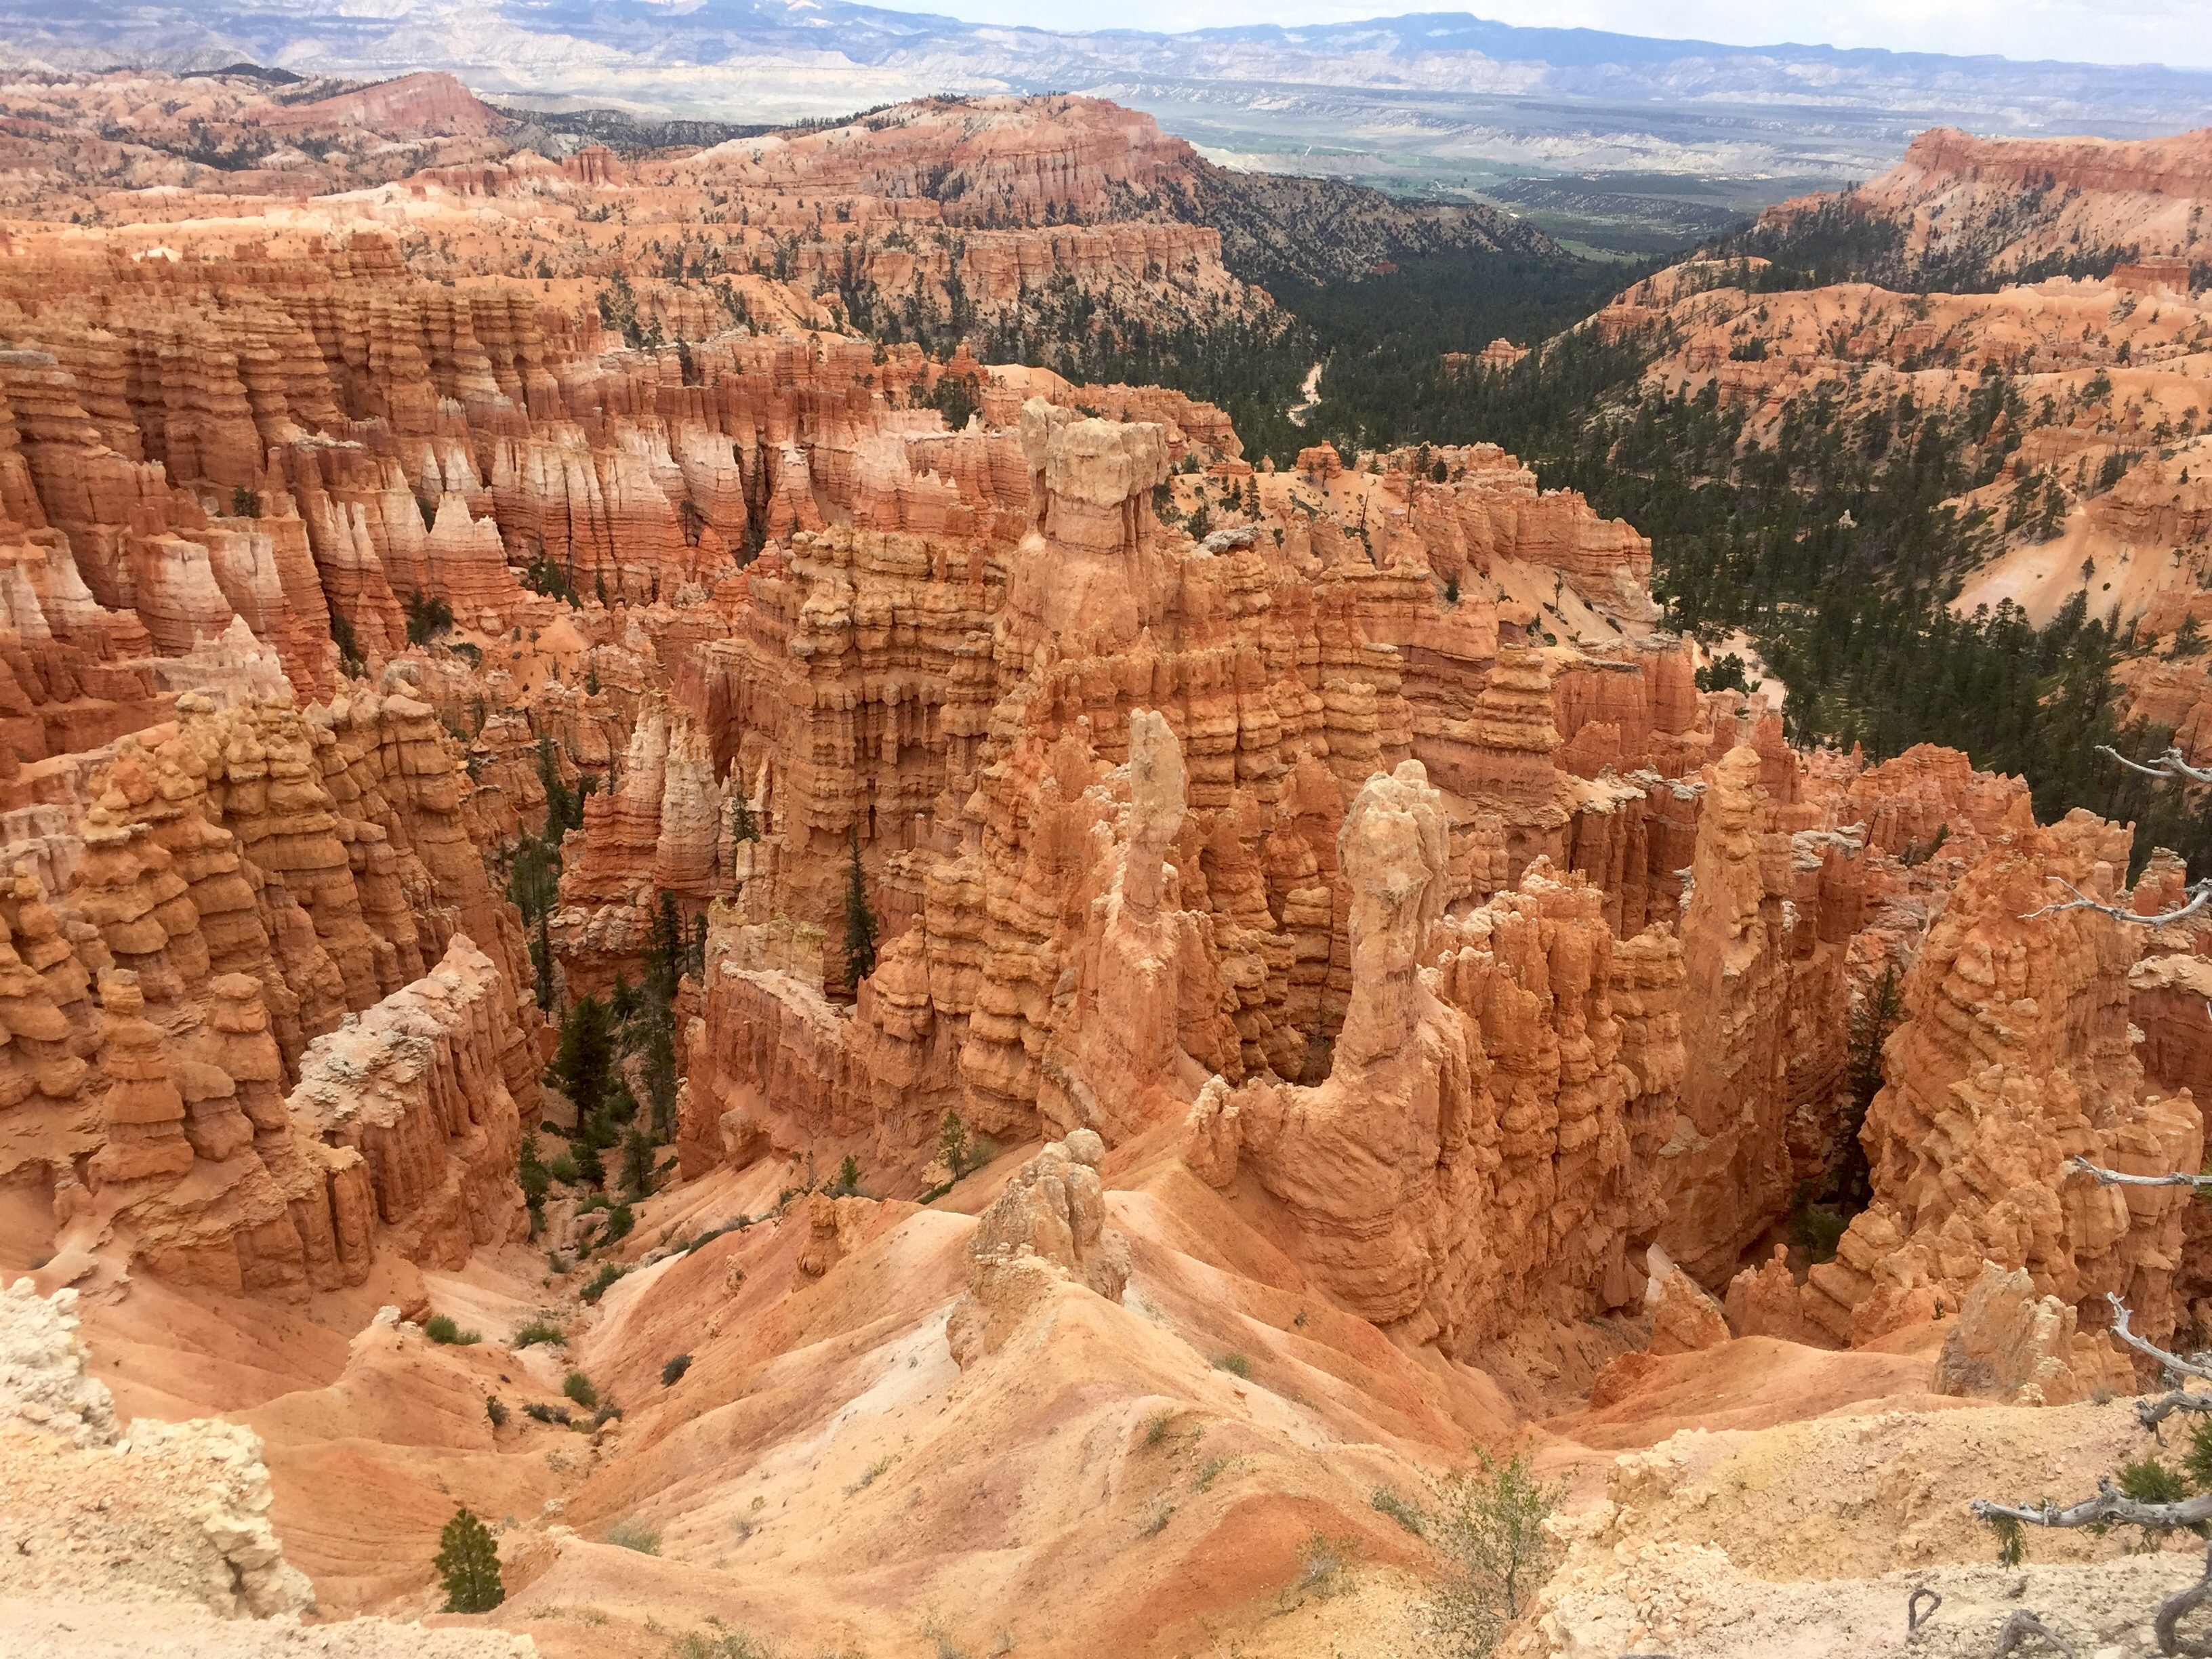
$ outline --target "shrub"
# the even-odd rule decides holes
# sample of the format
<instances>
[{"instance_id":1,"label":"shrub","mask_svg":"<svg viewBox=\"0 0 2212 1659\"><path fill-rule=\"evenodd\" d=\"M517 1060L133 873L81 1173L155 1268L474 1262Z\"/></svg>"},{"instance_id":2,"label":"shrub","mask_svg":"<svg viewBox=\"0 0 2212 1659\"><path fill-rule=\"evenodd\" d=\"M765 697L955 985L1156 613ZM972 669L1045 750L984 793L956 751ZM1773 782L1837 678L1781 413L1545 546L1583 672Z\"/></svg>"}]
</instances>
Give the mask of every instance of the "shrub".
<instances>
[{"instance_id":1,"label":"shrub","mask_svg":"<svg viewBox=\"0 0 2212 1659\"><path fill-rule=\"evenodd\" d=\"M1197 1472L1193 1481L1193 1490L1201 1492L1208 1491L1216 1480L1231 1467L1229 1460L1222 1457L1215 1457L1206 1461Z\"/></svg>"},{"instance_id":2,"label":"shrub","mask_svg":"<svg viewBox=\"0 0 2212 1659\"><path fill-rule=\"evenodd\" d=\"M630 1270L622 1264L609 1262L602 1264L598 1273L581 1291L582 1299L588 1304L597 1304L608 1288Z\"/></svg>"},{"instance_id":3,"label":"shrub","mask_svg":"<svg viewBox=\"0 0 2212 1659\"><path fill-rule=\"evenodd\" d=\"M605 1534L605 1540L611 1545L651 1555L659 1555L662 1536L659 1531L634 1518L625 1518L611 1524Z\"/></svg>"},{"instance_id":4,"label":"shrub","mask_svg":"<svg viewBox=\"0 0 2212 1659\"><path fill-rule=\"evenodd\" d=\"M1216 1368L1248 1380L1251 1374L1250 1361L1242 1352L1231 1352L1218 1357L1213 1362Z\"/></svg>"},{"instance_id":5,"label":"shrub","mask_svg":"<svg viewBox=\"0 0 2212 1659\"><path fill-rule=\"evenodd\" d=\"M534 1320L516 1333L512 1346L519 1349L539 1343L557 1343L564 1340L563 1333L557 1326L542 1319Z\"/></svg>"},{"instance_id":6,"label":"shrub","mask_svg":"<svg viewBox=\"0 0 2212 1659\"><path fill-rule=\"evenodd\" d=\"M258 493L243 485L234 487L231 497L231 517L258 519L261 517L263 510L263 501Z\"/></svg>"},{"instance_id":7,"label":"shrub","mask_svg":"<svg viewBox=\"0 0 2212 1659\"><path fill-rule=\"evenodd\" d=\"M1524 1452L1501 1464L1488 1451L1478 1451L1481 1471L1453 1474L1437 1484L1429 1535L1449 1563L1446 1577L1432 1591L1425 1609L1427 1622L1451 1656L1488 1655L1504 1629L1526 1612L1531 1595L1548 1575L1553 1562L1553 1547L1541 1525L1565 1495L1564 1483L1547 1487L1536 1482Z\"/></svg>"},{"instance_id":8,"label":"shrub","mask_svg":"<svg viewBox=\"0 0 2212 1659\"><path fill-rule=\"evenodd\" d=\"M1164 1498L1154 1498L1145 1522L1139 1528L1139 1536L1146 1538L1155 1537L1164 1529L1171 1519L1176 1506Z\"/></svg>"},{"instance_id":9,"label":"shrub","mask_svg":"<svg viewBox=\"0 0 2212 1659\"><path fill-rule=\"evenodd\" d=\"M860 1172L855 1158L848 1153L842 1159L836 1177L829 1190L833 1196L853 1196L858 1192L860 1180Z\"/></svg>"},{"instance_id":10,"label":"shrub","mask_svg":"<svg viewBox=\"0 0 2212 1659\"><path fill-rule=\"evenodd\" d=\"M1173 1413L1161 1410L1148 1419L1146 1439L1146 1446L1158 1446L1167 1437L1173 1419Z\"/></svg>"},{"instance_id":11,"label":"shrub","mask_svg":"<svg viewBox=\"0 0 2212 1659\"><path fill-rule=\"evenodd\" d=\"M446 1611L469 1613L488 1612L500 1606L505 1598L495 1544L483 1522L465 1506L458 1509L441 1531L440 1549L433 1561L447 1591Z\"/></svg>"},{"instance_id":12,"label":"shrub","mask_svg":"<svg viewBox=\"0 0 2212 1659\"><path fill-rule=\"evenodd\" d=\"M538 1402L527 1402L524 1407L525 1413L534 1420L549 1425L553 1424L567 1426L572 1423L571 1415L565 1407L555 1407Z\"/></svg>"},{"instance_id":13,"label":"shrub","mask_svg":"<svg viewBox=\"0 0 2212 1659\"><path fill-rule=\"evenodd\" d=\"M486 1410L489 1419L495 1428L504 1426L510 1418L507 1409L496 1395L486 1398Z\"/></svg>"},{"instance_id":14,"label":"shrub","mask_svg":"<svg viewBox=\"0 0 2212 1659\"><path fill-rule=\"evenodd\" d=\"M431 1317L424 1326L425 1335L433 1342L450 1346L471 1346L480 1342L481 1337L478 1332L461 1330L449 1316L439 1315Z\"/></svg>"},{"instance_id":15,"label":"shrub","mask_svg":"<svg viewBox=\"0 0 2212 1659\"><path fill-rule=\"evenodd\" d=\"M1357 1553L1357 1540L1351 1536L1330 1538L1317 1528L1310 1532L1301 1550L1300 1574L1285 1592L1285 1597L1310 1595L1328 1600L1351 1589L1349 1568Z\"/></svg>"},{"instance_id":16,"label":"shrub","mask_svg":"<svg viewBox=\"0 0 2212 1659\"><path fill-rule=\"evenodd\" d=\"M574 1185L579 1178L579 1170L576 1160L570 1153L564 1152L558 1154L544 1166L553 1181L568 1185Z\"/></svg>"},{"instance_id":17,"label":"shrub","mask_svg":"<svg viewBox=\"0 0 2212 1659\"><path fill-rule=\"evenodd\" d=\"M626 1202L609 1206L600 1243L612 1243L625 1237L634 1229L635 1217L630 1206Z\"/></svg>"},{"instance_id":18,"label":"shrub","mask_svg":"<svg viewBox=\"0 0 2212 1659\"><path fill-rule=\"evenodd\" d=\"M587 1410L596 1409L599 1402L598 1393L586 1375L580 1370L571 1370L562 1383L562 1392L565 1397Z\"/></svg>"},{"instance_id":19,"label":"shrub","mask_svg":"<svg viewBox=\"0 0 2212 1659\"><path fill-rule=\"evenodd\" d=\"M665 1387L672 1387L685 1375L691 1363L691 1357L686 1352L673 1357L665 1363L660 1374L661 1383Z\"/></svg>"}]
</instances>

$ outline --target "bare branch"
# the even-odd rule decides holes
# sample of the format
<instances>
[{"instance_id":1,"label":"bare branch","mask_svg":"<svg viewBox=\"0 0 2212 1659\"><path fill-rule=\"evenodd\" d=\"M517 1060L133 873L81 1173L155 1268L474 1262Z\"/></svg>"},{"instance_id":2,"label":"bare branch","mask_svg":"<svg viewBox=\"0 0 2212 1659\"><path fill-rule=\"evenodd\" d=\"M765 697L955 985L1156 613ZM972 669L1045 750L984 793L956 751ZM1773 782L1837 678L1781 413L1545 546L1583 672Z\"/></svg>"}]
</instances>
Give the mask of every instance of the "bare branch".
<instances>
[{"instance_id":1,"label":"bare branch","mask_svg":"<svg viewBox=\"0 0 2212 1659\"><path fill-rule=\"evenodd\" d=\"M2172 1372L2203 1380L2212 1380L2212 1356L2200 1354L2186 1360L2154 1345L2133 1332L2130 1325L2130 1313L2124 1302L2116 1294L2108 1292L2106 1298L2114 1310L2114 1322L2112 1334L2129 1346L2160 1364Z\"/></svg>"},{"instance_id":2,"label":"bare branch","mask_svg":"<svg viewBox=\"0 0 2212 1659\"><path fill-rule=\"evenodd\" d=\"M2070 1659L2078 1659L2076 1650L2051 1630L2033 1613L2025 1609L2014 1609L2000 1629L1991 1659L2007 1659L2027 1642L2039 1639Z\"/></svg>"},{"instance_id":3,"label":"bare branch","mask_svg":"<svg viewBox=\"0 0 2212 1659\"><path fill-rule=\"evenodd\" d=\"M2066 1166L2069 1170L2090 1176L2104 1185L2155 1188L2183 1187L2203 1190L2212 1188L2212 1175L2192 1175L2182 1171L2154 1176L2133 1175L2113 1170L2092 1164L2084 1157L2077 1155Z\"/></svg>"},{"instance_id":4,"label":"bare branch","mask_svg":"<svg viewBox=\"0 0 2212 1659\"><path fill-rule=\"evenodd\" d=\"M2212 1394L2193 1394L2184 1389L2176 1389L2160 1396L2139 1398L2134 1406L2139 1425L2164 1444L2160 1426L2165 1419L2176 1413L2212 1413Z\"/></svg>"},{"instance_id":5,"label":"bare branch","mask_svg":"<svg viewBox=\"0 0 2212 1659\"><path fill-rule=\"evenodd\" d=\"M2212 902L2212 879L2197 882L2186 890L2190 896L2186 905L2157 915L2140 914L2098 901L2063 878L2054 875L2045 878L2065 889L2073 897L2069 901L2050 904L2024 915L2020 919L2025 921L2077 909L2090 909L2127 924L2154 927L2167 926L2201 913Z\"/></svg>"},{"instance_id":6,"label":"bare branch","mask_svg":"<svg viewBox=\"0 0 2212 1659\"><path fill-rule=\"evenodd\" d=\"M1914 1588L1908 1598L1908 1637L1915 1634L1924 1620L1931 1619L1940 1608L1944 1599L1941 1594L1931 1588L1924 1585ZM1923 1613L1919 1605L1923 1597L1927 1598L1929 1604Z\"/></svg>"},{"instance_id":7,"label":"bare branch","mask_svg":"<svg viewBox=\"0 0 2212 1659\"><path fill-rule=\"evenodd\" d=\"M2110 1476L2101 1476L2097 1495L2062 1509L2046 1499L2041 1505L2007 1505L1977 1498L1968 1504L1972 1514L1985 1522L2001 1517L2046 1528L2068 1528L2109 1524L2135 1525L2155 1532L2192 1527L2212 1521L2212 1492L2171 1503L2154 1503L2128 1498L2114 1486Z\"/></svg>"},{"instance_id":8,"label":"bare branch","mask_svg":"<svg viewBox=\"0 0 2212 1659\"><path fill-rule=\"evenodd\" d=\"M2149 764L2139 763L2106 745L2099 745L2097 751L2142 775L2195 783L2212 783L2212 771L2189 766L2182 751L2177 747L2171 747Z\"/></svg>"},{"instance_id":9,"label":"bare branch","mask_svg":"<svg viewBox=\"0 0 2212 1659\"><path fill-rule=\"evenodd\" d=\"M2212 1548L2208 1548L2205 1569L2197 1583L2162 1601L2154 1616L2153 1626L2161 1655L2179 1656L2184 1659L2212 1659L2212 1640L2204 1637L2187 1638L2179 1635L2176 1628L2180 1620L2212 1596Z\"/></svg>"}]
</instances>

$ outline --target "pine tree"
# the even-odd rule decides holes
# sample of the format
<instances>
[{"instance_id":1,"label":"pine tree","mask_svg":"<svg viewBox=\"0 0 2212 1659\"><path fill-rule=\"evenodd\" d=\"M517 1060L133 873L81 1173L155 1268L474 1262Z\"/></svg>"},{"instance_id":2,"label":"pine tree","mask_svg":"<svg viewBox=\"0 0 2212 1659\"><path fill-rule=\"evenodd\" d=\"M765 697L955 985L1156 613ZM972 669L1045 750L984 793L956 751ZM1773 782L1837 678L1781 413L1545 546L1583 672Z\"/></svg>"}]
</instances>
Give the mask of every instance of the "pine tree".
<instances>
[{"instance_id":1,"label":"pine tree","mask_svg":"<svg viewBox=\"0 0 2212 1659\"><path fill-rule=\"evenodd\" d=\"M848 977L855 989L876 966L877 921L868 904L865 876L855 830L851 840L851 860L847 887L845 951Z\"/></svg>"},{"instance_id":2,"label":"pine tree","mask_svg":"<svg viewBox=\"0 0 2212 1659\"><path fill-rule=\"evenodd\" d=\"M580 1121L598 1110L607 1093L615 1059L607 1006L595 997L586 996L574 1004L562 1021L559 1045L550 1071L576 1106Z\"/></svg>"},{"instance_id":3,"label":"pine tree","mask_svg":"<svg viewBox=\"0 0 2212 1659\"><path fill-rule=\"evenodd\" d=\"M757 841L760 839L760 831L741 785L734 791L732 816L732 832L733 842Z\"/></svg>"},{"instance_id":4,"label":"pine tree","mask_svg":"<svg viewBox=\"0 0 2212 1659\"><path fill-rule=\"evenodd\" d=\"M469 1613L487 1612L497 1607L505 1601L496 1546L488 1528L465 1506L459 1508L441 1533L441 1549L433 1560L447 1590L446 1611Z\"/></svg>"}]
</instances>

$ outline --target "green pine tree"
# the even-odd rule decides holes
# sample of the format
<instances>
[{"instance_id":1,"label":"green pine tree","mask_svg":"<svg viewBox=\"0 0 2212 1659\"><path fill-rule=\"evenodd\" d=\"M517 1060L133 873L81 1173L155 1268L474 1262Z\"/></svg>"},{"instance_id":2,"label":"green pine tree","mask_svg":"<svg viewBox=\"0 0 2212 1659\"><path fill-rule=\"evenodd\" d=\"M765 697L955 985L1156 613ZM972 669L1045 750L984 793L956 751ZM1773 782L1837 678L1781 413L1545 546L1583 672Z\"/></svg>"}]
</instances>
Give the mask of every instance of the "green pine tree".
<instances>
[{"instance_id":1,"label":"green pine tree","mask_svg":"<svg viewBox=\"0 0 2212 1659\"><path fill-rule=\"evenodd\" d=\"M847 975L855 989L876 966L878 924L867 900L866 880L856 831L853 833L845 907L845 945Z\"/></svg>"},{"instance_id":2,"label":"green pine tree","mask_svg":"<svg viewBox=\"0 0 2212 1659\"><path fill-rule=\"evenodd\" d=\"M459 1508L441 1533L441 1549L433 1560L447 1590L446 1611L469 1613L487 1612L497 1607L505 1601L496 1546L488 1528L465 1506Z\"/></svg>"}]
</instances>

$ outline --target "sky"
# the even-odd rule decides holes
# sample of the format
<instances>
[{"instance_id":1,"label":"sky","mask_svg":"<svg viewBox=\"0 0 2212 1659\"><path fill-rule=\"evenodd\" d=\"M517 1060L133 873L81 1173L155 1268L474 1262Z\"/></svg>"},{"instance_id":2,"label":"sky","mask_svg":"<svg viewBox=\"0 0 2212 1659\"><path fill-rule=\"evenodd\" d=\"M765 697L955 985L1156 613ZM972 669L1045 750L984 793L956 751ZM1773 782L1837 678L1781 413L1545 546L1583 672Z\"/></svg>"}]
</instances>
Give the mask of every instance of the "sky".
<instances>
[{"instance_id":1,"label":"sky","mask_svg":"<svg viewBox=\"0 0 2212 1659\"><path fill-rule=\"evenodd\" d=\"M873 0L894 9L930 11L977 21L1082 30L1114 27L1168 30L1270 22L1285 24L1344 21L1425 10L1468 10L1485 18L1520 25L1589 27L1652 37L1693 38L1741 46L1787 42L2105 63L2212 66L2212 0L1794 0L1779 7L1769 0L1489 0L1459 4L1445 0L1212 0L1201 9L1184 0L1116 0L1111 7L1069 5L1066 0Z\"/></svg>"}]
</instances>

